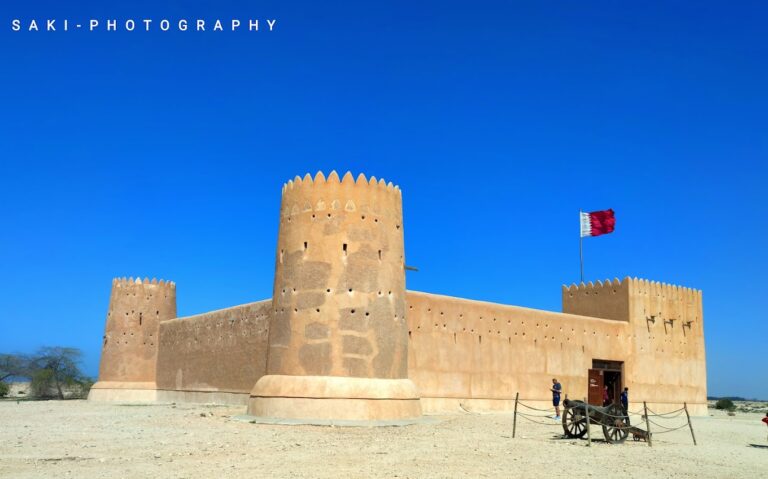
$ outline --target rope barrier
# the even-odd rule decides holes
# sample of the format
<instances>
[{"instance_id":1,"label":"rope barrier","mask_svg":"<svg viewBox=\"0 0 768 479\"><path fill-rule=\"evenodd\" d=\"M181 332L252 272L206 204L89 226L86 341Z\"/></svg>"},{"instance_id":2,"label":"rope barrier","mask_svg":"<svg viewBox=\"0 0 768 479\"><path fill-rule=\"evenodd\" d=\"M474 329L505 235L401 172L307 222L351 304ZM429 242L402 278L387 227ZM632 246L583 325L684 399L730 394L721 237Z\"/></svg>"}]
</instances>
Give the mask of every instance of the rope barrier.
<instances>
[{"instance_id":1,"label":"rope barrier","mask_svg":"<svg viewBox=\"0 0 768 479\"><path fill-rule=\"evenodd\" d=\"M518 415L530 417L538 417L543 418L554 419L553 416L549 415L539 415L529 414L518 412Z\"/></svg>"},{"instance_id":2,"label":"rope barrier","mask_svg":"<svg viewBox=\"0 0 768 479\"><path fill-rule=\"evenodd\" d=\"M675 428L669 429L668 427L666 430L658 432L653 433L656 434L662 434L675 431L689 426L688 423L687 423Z\"/></svg>"},{"instance_id":3,"label":"rope barrier","mask_svg":"<svg viewBox=\"0 0 768 479\"><path fill-rule=\"evenodd\" d=\"M681 408L667 413L657 413L649 409L649 413L650 411L651 413L652 418L654 416L672 418L677 417L683 414L685 410L685 408Z\"/></svg>"},{"instance_id":4,"label":"rope barrier","mask_svg":"<svg viewBox=\"0 0 768 479\"><path fill-rule=\"evenodd\" d=\"M530 409L538 411L552 411L552 408L543 409L539 408L537 408L527 405L521 401L517 401L519 405L527 408Z\"/></svg>"},{"instance_id":5,"label":"rope barrier","mask_svg":"<svg viewBox=\"0 0 768 479\"><path fill-rule=\"evenodd\" d=\"M657 423L657 422L650 420L649 420L652 424L660 428L665 429L675 429L679 428L675 426L671 427L665 426ZM685 426L689 423L686 420L686 423L682 425Z\"/></svg>"},{"instance_id":6,"label":"rope barrier","mask_svg":"<svg viewBox=\"0 0 768 479\"><path fill-rule=\"evenodd\" d=\"M545 418L548 416L537 416L527 415L519 412L516 414L531 422L542 425L549 426L556 426L561 427L561 423L557 422L553 423L554 422L546 422L538 421L530 418L535 417Z\"/></svg>"},{"instance_id":7,"label":"rope barrier","mask_svg":"<svg viewBox=\"0 0 768 479\"><path fill-rule=\"evenodd\" d=\"M564 407L564 415L572 408L578 408L576 412L580 417L568 424L589 424L593 426L607 428L614 431L628 431L635 435L643 434L649 445L651 436L650 425L652 424L661 430L653 434L662 434L679 430L686 427L690 427L695 446L696 442L686 405L679 409L664 413L657 413L644 406L645 411L639 412L626 410L619 414L610 413L599 407L587 404L586 399L568 408ZM519 400L519 394L517 392L515 402L515 424L518 415L530 422L540 425L562 427L562 423L558 421L554 422L548 421L554 417L547 415L522 413L517 410L517 405L533 411L552 413L552 408L543 409L531 406ZM659 420L671 420L680 416L685 413L687 419L685 424L670 427L660 424ZM642 417L646 422L646 431L630 424L630 416ZM657 417L657 421L650 420ZM542 419L549 419L545 423ZM512 437L515 437L514 428Z\"/></svg>"}]
</instances>

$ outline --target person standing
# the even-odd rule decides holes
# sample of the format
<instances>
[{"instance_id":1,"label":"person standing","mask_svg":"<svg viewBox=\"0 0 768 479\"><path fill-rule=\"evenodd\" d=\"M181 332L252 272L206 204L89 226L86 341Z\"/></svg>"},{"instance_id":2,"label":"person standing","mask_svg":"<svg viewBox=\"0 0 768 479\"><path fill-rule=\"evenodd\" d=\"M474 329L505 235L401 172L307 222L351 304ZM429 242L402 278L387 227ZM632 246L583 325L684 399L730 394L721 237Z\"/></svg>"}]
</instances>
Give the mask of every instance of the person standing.
<instances>
[{"instance_id":1,"label":"person standing","mask_svg":"<svg viewBox=\"0 0 768 479\"><path fill-rule=\"evenodd\" d=\"M625 415L628 411L628 387L625 387L621 393L620 396L620 401L625 413Z\"/></svg>"},{"instance_id":2,"label":"person standing","mask_svg":"<svg viewBox=\"0 0 768 479\"><path fill-rule=\"evenodd\" d=\"M603 406L606 406L610 404L611 403L608 390L608 386L604 386L603 395L602 400L603 398Z\"/></svg>"},{"instance_id":3,"label":"person standing","mask_svg":"<svg viewBox=\"0 0 768 479\"><path fill-rule=\"evenodd\" d=\"M620 394L620 400L626 420L627 425L630 425L630 420L628 408L628 386L627 388L626 386Z\"/></svg>"},{"instance_id":4,"label":"person standing","mask_svg":"<svg viewBox=\"0 0 768 479\"><path fill-rule=\"evenodd\" d=\"M552 399L556 414L553 419L557 420L561 419L559 406L562 389L561 385L556 378L552 378L553 387L549 390L552 392Z\"/></svg>"}]
</instances>

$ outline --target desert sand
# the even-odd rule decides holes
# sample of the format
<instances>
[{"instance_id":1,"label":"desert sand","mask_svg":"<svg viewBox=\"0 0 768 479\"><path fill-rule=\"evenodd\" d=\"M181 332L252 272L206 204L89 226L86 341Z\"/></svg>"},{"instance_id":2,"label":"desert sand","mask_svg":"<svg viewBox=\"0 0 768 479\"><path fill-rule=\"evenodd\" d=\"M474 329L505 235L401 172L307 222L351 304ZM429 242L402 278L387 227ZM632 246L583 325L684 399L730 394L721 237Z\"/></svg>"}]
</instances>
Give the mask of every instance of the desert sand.
<instances>
[{"instance_id":1,"label":"desert sand","mask_svg":"<svg viewBox=\"0 0 768 479\"><path fill-rule=\"evenodd\" d=\"M292 426L253 424L235 417L244 414L245 407L182 404L148 405L99 404L80 400L58 401L0 401L0 478L76 477L81 478L249 478L264 477L323 478L395 477L399 478L522 477L754 478L768 474L768 428L759 421L764 413L737 413L733 418L720 411L710 410L710 416L693 418L698 447L693 445L688 429L655 435L653 446L630 440L618 446L595 440L589 448L586 440L562 439L562 428L550 418L540 425L519 418L516 438L512 438L512 415L464 413L444 416L430 416L430 422L401 427L348 427ZM671 427L685 422L680 417L666 421Z\"/></svg>"}]
</instances>

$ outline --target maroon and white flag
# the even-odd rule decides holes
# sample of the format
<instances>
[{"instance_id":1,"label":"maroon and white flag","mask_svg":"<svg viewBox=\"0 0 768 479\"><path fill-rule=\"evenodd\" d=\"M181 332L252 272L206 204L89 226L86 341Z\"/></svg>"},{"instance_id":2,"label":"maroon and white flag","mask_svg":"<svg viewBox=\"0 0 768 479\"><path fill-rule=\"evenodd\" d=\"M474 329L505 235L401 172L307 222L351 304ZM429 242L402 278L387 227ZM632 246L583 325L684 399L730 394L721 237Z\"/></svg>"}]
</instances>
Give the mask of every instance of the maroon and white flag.
<instances>
[{"instance_id":1,"label":"maroon and white flag","mask_svg":"<svg viewBox=\"0 0 768 479\"><path fill-rule=\"evenodd\" d=\"M597 236L610 233L614 231L615 223L614 211L611 209L606 210L591 212L580 212L580 237Z\"/></svg>"}]
</instances>

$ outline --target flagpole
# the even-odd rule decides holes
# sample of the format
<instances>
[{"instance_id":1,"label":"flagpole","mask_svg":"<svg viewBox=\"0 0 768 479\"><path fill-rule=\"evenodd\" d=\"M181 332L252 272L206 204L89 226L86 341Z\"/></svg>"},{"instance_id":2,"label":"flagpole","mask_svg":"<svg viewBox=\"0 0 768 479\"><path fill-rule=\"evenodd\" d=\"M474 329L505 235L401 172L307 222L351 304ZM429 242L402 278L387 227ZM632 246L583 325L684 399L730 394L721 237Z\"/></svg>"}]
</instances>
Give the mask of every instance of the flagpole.
<instances>
[{"instance_id":1,"label":"flagpole","mask_svg":"<svg viewBox=\"0 0 768 479\"><path fill-rule=\"evenodd\" d=\"M580 283L583 283L583 238L581 230L581 222L582 212L580 209L579 214L579 222L580 226L579 231L579 240L580 260Z\"/></svg>"}]
</instances>

